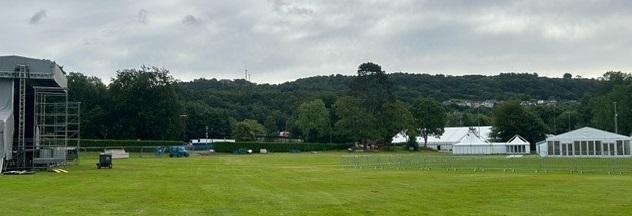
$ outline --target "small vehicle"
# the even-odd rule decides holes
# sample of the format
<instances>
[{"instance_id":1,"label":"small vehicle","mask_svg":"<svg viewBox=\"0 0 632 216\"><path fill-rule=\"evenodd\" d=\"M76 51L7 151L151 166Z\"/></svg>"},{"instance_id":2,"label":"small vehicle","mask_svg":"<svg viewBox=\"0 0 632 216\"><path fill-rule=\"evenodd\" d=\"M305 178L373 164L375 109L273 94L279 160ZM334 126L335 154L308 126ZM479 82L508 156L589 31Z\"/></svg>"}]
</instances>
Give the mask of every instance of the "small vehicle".
<instances>
[{"instance_id":1,"label":"small vehicle","mask_svg":"<svg viewBox=\"0 0 632 216\"><path fill-rule=\"evenodd\" d=\"M156 155L159 156L163 154L168 154L170 158L171 157L189 157L190 155L184 146L165 146L167 147L163 147L159 148L156 152Z\"/></svg>"},{"instance_id":2,"label":"small vehicle","mask_svg":"<svg viewBox=\"0 0 632 216\"><path fill-rule=\"evenodd\" d=\"M97 168L100 169L103 167L104 168L106 167L111 169L112 167L112 155L108 153L100 153L99 156L99 163L96 164Z\"/></svg>"}]
</instances>

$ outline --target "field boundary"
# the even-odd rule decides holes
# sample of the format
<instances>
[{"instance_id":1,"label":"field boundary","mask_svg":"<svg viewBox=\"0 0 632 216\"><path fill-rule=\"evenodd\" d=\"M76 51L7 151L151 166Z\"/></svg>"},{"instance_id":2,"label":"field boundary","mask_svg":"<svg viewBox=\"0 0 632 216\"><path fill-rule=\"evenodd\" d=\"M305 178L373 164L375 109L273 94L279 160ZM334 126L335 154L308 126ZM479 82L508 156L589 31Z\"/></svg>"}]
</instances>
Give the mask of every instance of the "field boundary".
<instances>
[{"instance_id":1,"label":"field boundary","mask_svg":"<svg viewBox=\"0 0 632 216\"><path fill-rule=\"evenodd\" d=\"M501 156L465 156L410 154L403 155L391 154L363 154L361 155L345 155L341 157L340 166L344 168L364 169L417 170L470 171L475 172L495 171L510 172L523 172L542 173L557 172L576 173L580 174L587 173L598 173L622 175L625 174L632 174L632 158L571 158L549 157L541 157L534 155L529 155L520 158Z\"/></svg>"}]
</instances>

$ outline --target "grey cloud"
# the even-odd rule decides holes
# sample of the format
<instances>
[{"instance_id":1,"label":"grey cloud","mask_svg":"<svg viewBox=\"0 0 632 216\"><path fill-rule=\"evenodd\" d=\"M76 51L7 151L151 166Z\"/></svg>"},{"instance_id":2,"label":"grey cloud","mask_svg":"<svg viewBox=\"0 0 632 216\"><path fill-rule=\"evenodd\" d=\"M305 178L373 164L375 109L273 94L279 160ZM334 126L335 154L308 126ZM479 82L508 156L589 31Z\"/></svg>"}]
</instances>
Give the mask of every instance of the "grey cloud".
<instances>
[{"instance_id":1,"label":"grey cloud","mask_svg":"<svg viewBox=\"0 0 632 216\"><path fill-rule=\"evenodd\" d=\"M288 1L282 0L269 0L269 1L272 5L274 11L282 13L294 14L303 15L309 15L314 13L315 12L311 9L306 7L303 7L286 2Z\"/></svg>"},{"instance_id":2,"label":"grey cloud","mask_svg":"<svg viewBox=\"0 0 632 216\"><path fill-rule=\"evenodd\" d=\"M142 9L137 12L137 16L136 17L138 22L143 24L147 24L148 23L147 10L143 9Z\"/></svg>"},{"instance_id":3,"label":"grey cloud","mask_svg":"<svg viewBox=\"0 0 632 216\"><path fill-rule=\"evenodd\" d=\"M192 15L187 15L183 18L182 22L183 24L190 25L196 25L200 24L201 21L199 19Z\"/></svg>"},{"instance_id":4,"label":"grey cloud","mask_svg":"<svg viewBox=\"0 0 632 216\"><path fill-rule=\"evenodd\" d=\"M188 80L201 77L240 78L246 66L252 73L253 81L278 83L307 76L337 73L352 74L359 63L370 61L380 63L387 72L400 71L451 74L497 74L501 72L535 72L539 74L558 77L567 72L585 77L596 77L609 70L630 71L632 55L628 50L632 45L632 4L628 1L583 2L583 4L565 0L529 1L475 1L457 0L435 1L394 1L390 0L320 1L296 0L190 1L185 3L165 0L140 0L131 2L101 1L97 4L81 4L82 1L44 2L36 6L52 11L65 11L46 24L48 34L41 34L42 28L31 28L20 15L33 13L32 5L11 1L0 1L0 12L8 18L0 20L0 25L10 31L24 34L0 34L0 53L11 53L39 58L53 59L65 65L67 70L82 72L109 80L117 69L136 67L142 64L163 66L171 70L177 79Z\"/></svg>"},{"instance_id":5,"label":"grey cloud","mask_svg":"<svg viewBox=\"0 0 632 216\"><path fill-rule=\"evenodd\" d=\"M29 19L29 23L31 24L35 24L40 23L43 19L47 17L47 13L46 10L41 10L37 12Z\"/></svg>"}]
</instances>

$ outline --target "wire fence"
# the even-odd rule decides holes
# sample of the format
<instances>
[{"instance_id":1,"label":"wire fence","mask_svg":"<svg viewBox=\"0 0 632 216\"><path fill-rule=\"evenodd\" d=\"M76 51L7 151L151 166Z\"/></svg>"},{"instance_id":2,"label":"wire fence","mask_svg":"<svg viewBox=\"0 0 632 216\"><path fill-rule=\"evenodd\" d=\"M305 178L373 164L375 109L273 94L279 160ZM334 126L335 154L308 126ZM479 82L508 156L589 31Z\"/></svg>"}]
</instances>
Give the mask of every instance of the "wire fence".
<instances>
[{"instance_id":1,"label":"wire fence","mask_svg":"<svg viewBox=\"0 0 632 216\"><path fill-rule=\"evenodd\" d=\"M541 157L533 155L528 155L520 157L495 155L491 156L466 156L444 155L412 154L364 154L360 155L343 155L339 165L344 168L369 169L415 170L431 170L464 171L482 172L489 171L516 172L530 172L541 173L558 172L579 173L632 174L632 158L590 158L570 157L566 158L556 157Z\"/></svg>"},{"instance_id":2,"label":"wire fence","mask_svg":"<svg viewBox=\"0 0 632 216\"><path fill-rule=\"evenodd\" d=\"M80 148L80 152L104 152L108 150L125 150L123 151L130 153L134 153L129 155L131 156L129 157L151 157L162 156L158 154L157 155L157 150L161 148L161 146L111 146L107 147L82 147Z\"/></svg>"},{"instance_id":3,"label":"wire fence","mask_svg":"<svg viewBox=\"0 0 632 216\"><path fill-rule=\"evenodd\" d=\"M187 150L192 153L208 153L211 149L215 152L222 153L245 154L251 149L251 153L260 153L263 149L267 153L289 153L329 151L346 151L351 144L312 144L308 143L296 144L274 143L254 143L239 143L230 145L223 143L220 145L216 144L202 145L186 146ZM78 148L82 152L104 152L108 150L123 150L132 153L133 156L141 157L158 156L162 156L158 150L167 146L142 146L124 145L122 146L88 146Z\"/></svg>"}]
</instances>

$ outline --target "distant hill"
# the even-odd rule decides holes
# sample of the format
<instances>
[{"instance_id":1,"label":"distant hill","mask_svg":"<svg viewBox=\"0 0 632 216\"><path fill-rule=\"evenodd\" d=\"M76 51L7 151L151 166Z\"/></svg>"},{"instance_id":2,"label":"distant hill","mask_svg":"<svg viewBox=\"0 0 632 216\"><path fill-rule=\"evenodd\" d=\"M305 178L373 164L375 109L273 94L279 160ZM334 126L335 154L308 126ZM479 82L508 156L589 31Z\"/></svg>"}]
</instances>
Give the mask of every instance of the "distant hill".
<instances>
[{"instance_id":1,"label":"distant hill","mask_svg":"<svg viewBox=\"0 0 632 216\"><path fill-rule=\"evenodd\" d=\"M473 75L457 76L398 73L390 73L390 77L395 86L394 93L402 101L409 102L421 96L430 97L440 101L452 99L485 100L496 100L519 99L523 100L536 99L579 100L587 92L596 89L600 81L593 79L570 79L541 77L535 74L524 74L508 73L492 76ZM349 83L353 76L335 75L304 78L280 84L256 84L243 80L198 79L193 81L179 83L180 93L186 101L203 103L211 107L226 110L236 119L249 118L264 121L267 115L273 112L279 112L286 116L291 114L295 107L301 102L318 98L323 99L328 106L335 101L336 97L346 93Z\"/></svg>"},{"instance_id":2,"label":"distant hill","mask_svg":"<svg viewBox=\"0 0 632 216\"><path fill-rule=\"evenodd\" d=\"M456 76L400 73L392 73L388 74L395 86L395 94L401 99L406 101L422 96L432 97L440 101L451 99L490 100L505 100L513 98L526 100L531 99L545 99L578 100L588 91L596 89L599 81L595 79L571 79L540 77L535 74L515 73L505 73L493 76L474 75ZM318 76L300 79L280 84L254 84L242 79L234 80L199 79L189 82L181 82L180 85L185 91L190 93L208 90L221 91L235 91L239 90L246 91L267 91L303 94L310 92L326 92L341 93L347 90L352 77L341 75L332 75L328 76Z\"/></svg>"}]
</instances>

